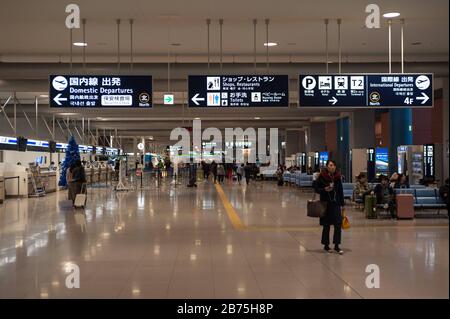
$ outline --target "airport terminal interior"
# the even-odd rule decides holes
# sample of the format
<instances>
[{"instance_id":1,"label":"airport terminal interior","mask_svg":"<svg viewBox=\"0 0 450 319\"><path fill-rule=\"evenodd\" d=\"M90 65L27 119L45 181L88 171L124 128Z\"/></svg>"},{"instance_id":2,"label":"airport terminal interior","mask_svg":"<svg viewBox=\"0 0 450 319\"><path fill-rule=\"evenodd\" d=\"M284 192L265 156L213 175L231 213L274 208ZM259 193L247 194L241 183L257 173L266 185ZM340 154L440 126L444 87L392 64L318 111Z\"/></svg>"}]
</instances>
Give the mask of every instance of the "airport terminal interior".
<instances>
[{"instance_id":1,"label":"airport terminal interior","mask_svg":"<svg viewBox=\"0 0 450 319\"><path fill-rule=\"evenodd\" d=\"M132 299L449 299L449 2L445 0L380 0L373 3L355 0L144 1L140 0L52 1L1 0L0 7L0 299Z\"/></svg>"}]
</instances>

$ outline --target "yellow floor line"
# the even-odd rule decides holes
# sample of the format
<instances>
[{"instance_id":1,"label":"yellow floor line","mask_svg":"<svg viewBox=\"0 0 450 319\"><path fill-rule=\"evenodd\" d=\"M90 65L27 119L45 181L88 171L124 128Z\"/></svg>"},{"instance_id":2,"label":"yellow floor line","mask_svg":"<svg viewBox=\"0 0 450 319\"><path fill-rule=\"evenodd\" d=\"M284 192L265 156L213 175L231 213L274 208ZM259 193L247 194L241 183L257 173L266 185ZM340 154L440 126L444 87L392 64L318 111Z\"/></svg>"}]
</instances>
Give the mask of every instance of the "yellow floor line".
<instances>
[{"instance_id":1,"label":"yellow floor line","mask_svg":"<svg viewBox=\"0 0 450 319\"><path fill-rule=\"evenodd\" d=\"M222 188L219 184L215 184L215 187L218 193L224 207L227 213L229 219L235 229L241 231L320 231L322 226L280 226L276 227L266 226L246 226L242 221L224 192ZM371 229L387 228L391 228L395 227L400 228L448 228L448 225L417 225L387 224L383 225L369 224L365 224L361 225L352 225L351 228L356 229L373 228Z\"/></svg>"},{"instance_id":2,"label":"yellow floor line","mask_svg":"<svg viewBox=\"0 0 450 319\"><path fill-rule=\"evenodd\" d=\"M219 184L215 184L215 187L226 211L229 219L233 226L236 230L246 230L246 227L241 220L239 216L234 209L224 192L222 188Z\"/></svg>"}]
</instances>

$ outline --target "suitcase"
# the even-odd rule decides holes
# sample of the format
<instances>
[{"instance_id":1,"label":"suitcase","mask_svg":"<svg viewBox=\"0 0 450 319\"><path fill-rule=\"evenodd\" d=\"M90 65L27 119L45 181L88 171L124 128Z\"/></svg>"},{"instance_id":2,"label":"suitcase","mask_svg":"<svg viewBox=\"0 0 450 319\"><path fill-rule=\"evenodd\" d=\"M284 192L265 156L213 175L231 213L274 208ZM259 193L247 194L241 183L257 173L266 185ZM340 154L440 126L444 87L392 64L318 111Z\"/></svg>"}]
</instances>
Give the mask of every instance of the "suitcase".
<instances>
[{"instance_id":1,"label":"suitcase","mask_svg":"<svg viewBox=\"0 0 450 319\"><path fill-rule=\"evenodd\" d=\"M84 208L86 204L87 200L86 189L86 184L83 184L81 189L81 193L77 194L75 198L74 205L75 208Z\"/></svg>"},{"instance_id":2,"label":"suitcase","mask_svg":"<svg viewBox=\"0 0 450 319\"><path fill-rule=\"evenodd\" d=\"M397 218L399 219L403 218L408 219L413 219L414 217L414 198L412 194L397 194L396 196L396 200Z\"/></svg>"},{"instance_id":3,"label":"suitcase","mask_svg":"<svg viewBox=\"0 0 450 319\"><path fill-rule=\"evenodd\" d=\"M365 198L365 203L364 207L365 213L367 219L375 219L379 216L377 216L376 203L376 196L372 195L367 195Z\"/></svg>"}]
</instances>

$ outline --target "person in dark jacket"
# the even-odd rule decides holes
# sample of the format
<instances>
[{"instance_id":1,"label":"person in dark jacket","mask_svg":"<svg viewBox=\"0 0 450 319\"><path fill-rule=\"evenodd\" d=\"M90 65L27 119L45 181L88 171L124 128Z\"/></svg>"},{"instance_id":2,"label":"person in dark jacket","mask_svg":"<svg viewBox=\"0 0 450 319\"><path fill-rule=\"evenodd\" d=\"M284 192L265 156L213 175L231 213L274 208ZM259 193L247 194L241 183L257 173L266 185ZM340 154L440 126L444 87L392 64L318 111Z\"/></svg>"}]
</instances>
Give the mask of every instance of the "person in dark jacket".
<instances>
[{"instance_id":1,"label":"person in dark jacket","mask_svg":"<svg viewBox=\"0 0 450 319\"><path fill-rule=\"evenodd\" d=\"M374 189L372 193L376 195L377 204L383 204L385 209L389 209L391 215L391 219L396 219L395 212L395 196L394 191L387 176L381 175L379 177L380 183Z\"/></svg>"},{"instance_id":2,"label":"person in dark jacket","mask_svg":"<svg viewBox=\"0 0 450 319\"><path fill-rule=\"evenodd\" d=\"M449 179L448 177L445 181L445 184L440 187L439 190L439 195L440 197L446 205L447 207L447 212L449 213L450 202L449 197L449 192L450 188L449 183Z\"/></svg>"},{"instance_id":3,"label":"person in dark jacket","mask_svg":"<svg viewBox=\"0 0 450 319\"><path fill-rule=\"evenodd\" d=\"M82 187L86 182L86 177L85 170L80 160L75 161L75 166L72 170L72 182L74 186L74 195L73 200L74 202L77 194L81 194L83 190Z\"/></svg>"},{"instance_id":4,"label":"person in dark jacket","mask_svg":"<svg viewBox=\"0 0 450 319\"><path fill-rule=\"evenodd\" d=\"M339 246L341 243L342 219L342 211L344 204L344 198L341 174L336 169L336 163L332 160L328 160L326 163L326 167L320 174L315 184L315 189L316 193L320 194L320 200L327 203L327 207L325 216L320 218L320 223L323 227L321 243L324 245L324 250L331 253L332 251L329 246L330 242L330 226L334 225L333 243L335 252L343 255L343 251Z\"/></svg>"},{"instance_id":5,"label":"person in dark jacket","mask_svg":"<svg viewBox=\"0 0 450 319\"><path fill-rule=\"evenodd\" d=\"M406 174L399 174L398 180L397 181L394 186L394 188L399 189L406 188L404 189L409 189L410 187L408 180L408 178Z\"/></svg>"},{"instance_id":6,"label":"person in dark jacket","mask_svg":"<svg viewBox=\"0 0 450 319\"><path fill-rule=\"evenodd\" d=\"M217 177L217 163L214 161L212 161L210 168L210 170L213 175L214 179L214 183L216 183Z\"/></svg>"},{"instance_id":7,"label":"person in dark jacket","mask_svg":"<svg viewBox=\"0 0 450 319\"><path fill-rule=\"evenodd\" d=\"M249 185L250 180L252 173L253 170L251 165L247 162L244 168L245 180L246 178L246 184Z\"/></svg>"}]
</instances>

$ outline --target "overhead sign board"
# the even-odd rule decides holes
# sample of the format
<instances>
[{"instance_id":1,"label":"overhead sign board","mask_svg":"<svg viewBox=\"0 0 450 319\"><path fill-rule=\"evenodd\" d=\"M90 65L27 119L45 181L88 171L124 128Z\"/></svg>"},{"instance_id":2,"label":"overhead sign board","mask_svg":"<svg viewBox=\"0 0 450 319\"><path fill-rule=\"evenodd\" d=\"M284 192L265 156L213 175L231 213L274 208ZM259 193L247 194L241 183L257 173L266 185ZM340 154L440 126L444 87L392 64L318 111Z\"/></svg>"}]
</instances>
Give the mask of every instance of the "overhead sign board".
<instances>
[{"instance_id":1,"label":"overhead sign board","mask_svg":"<svg viewBox=\"0 0 450 319\"><path fill-rule=\"evenodd\" d=\"M125 76L103 75L99 76L93 75L51 75L49 79L50 85L49 95L50 107L105 107L109 108L122 107L126 107L147 108L152 106L152 76Z\"/></svg>"},{"instance_id":2,"label":"overhead sign board","mask_svg":"<svg viewBox=\"0 0 450 319\"><path fill-rule=\"evenodd\" d=\"M287 75L211 75L205 76L188 76L189 107L219 107L223 108L230 107L285 107L289 106L289 92L288 88L289 80Z\"/></svg>"},{"instance_id":3,"label":"overhead sign board","mask_svg":"<svg viewBox=\"0 0 450 319\"><path fill-rule=\"evenodd\" d=\"M403 107L433 107L433 74L333 74L299 75L299 107L360 107L365 108L369 107L378 108Z\"/></svg>"}]
</instances>

